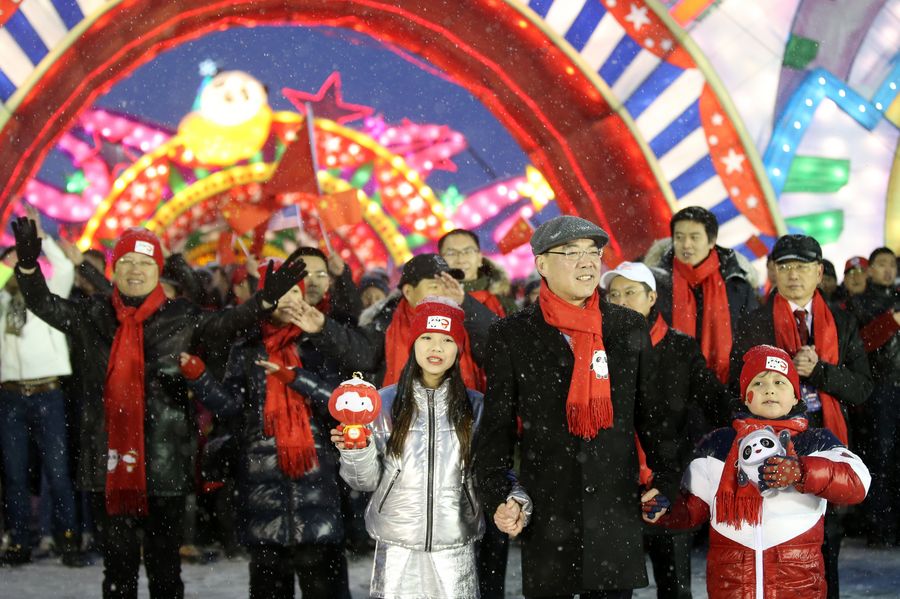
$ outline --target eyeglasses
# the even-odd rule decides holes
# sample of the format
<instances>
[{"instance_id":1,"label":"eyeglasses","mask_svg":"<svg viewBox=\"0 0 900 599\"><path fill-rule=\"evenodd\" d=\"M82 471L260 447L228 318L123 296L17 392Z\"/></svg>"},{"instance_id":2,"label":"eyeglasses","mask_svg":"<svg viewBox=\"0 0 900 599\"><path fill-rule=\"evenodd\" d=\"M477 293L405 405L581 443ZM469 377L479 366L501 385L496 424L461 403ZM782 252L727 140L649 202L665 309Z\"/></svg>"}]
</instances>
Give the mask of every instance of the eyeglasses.
<instances>
[{"instance_id":1,"label":"eyeglasses","mask_svg":"<svg viewBox=\"0 0 900 599\"><path fill-rule=\"evenodd\" d=\"M441 255L445 258L455 258L461 256L470 257L468 256L473 256L481 250L475 247L469 247L462 250L447 250Z\"/></svg>"},{"instance_id":2,"label":"eyeglasses","mask_svg":"<svg viewBox=\"0 0 900 599\"><path fill-rule=\"evenodd\" d=\"M547 254L561 255L568 262L576 263L577 262L586 256L589 260L597 260L601 258L604 250L595 248L590 248L583 250L551 251L544 252Z\"/></svg>"},{"instance_id":3,"label":"eyeglasses","mask_svg":"<svg viewBox=\"0 0 900 599\"><path fill-rule=\"evenodd\" d=\"M794 271L802 273L809 273L818 268L818 263L801 263L788 263L776 264L776 271L783 273L788 273Z\"/></svg>"},{"instance_id":4,"label":"eyeglasses","mask_svg":"<svg viewBox=\"0 0 900 599\"><path fill-rule=\"evenodd\" d=\"M630 298L641 293L649 293L642 287L640 288L631 288L627 289L623 292L617 291L611 291L607 293L607 299L612 300L617 300L623 297L626 298Z\"/></svg>"}]
</instances>

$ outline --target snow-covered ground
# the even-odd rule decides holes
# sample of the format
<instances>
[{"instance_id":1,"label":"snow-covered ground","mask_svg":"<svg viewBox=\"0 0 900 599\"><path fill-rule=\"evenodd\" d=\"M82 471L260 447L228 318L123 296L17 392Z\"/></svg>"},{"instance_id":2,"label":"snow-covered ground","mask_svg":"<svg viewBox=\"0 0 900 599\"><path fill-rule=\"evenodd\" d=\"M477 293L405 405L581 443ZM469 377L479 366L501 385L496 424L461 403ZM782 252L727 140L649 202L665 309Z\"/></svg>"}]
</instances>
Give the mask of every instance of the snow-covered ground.
<instances>
[{"instance_id":1,"label":"snow-covered ground","mask_svg":"<svg viewBox=\"0 0 900 599\"><path fill-rule=\"evenodd\" d=\"M57 560L47 559L16 569L0 568L0 597L31 599L81 599L100 596L101 566L96 565L82 569L69 569L60 565ZM900 597L900 549L873 550L867 548L859 540L845 540L841 557L841 597L847 599ZM183 572L187 597L192 599L213 597L224 599L247 597L248 572L246 560L222 560L204 565L185 565ZM367 556L350 559L351 590L355 599L367 597L371 558ZM518 548L514 547L510 559L507 588L507 597L519 597L521 592L521 577ZM706 599L703 553L697 552L693 564L693 594L696 599ZM635 599L656 598L655 586L635 591ZM145 580L142 575L140 598L148 597Z\"/></svg>"}]
</instances>

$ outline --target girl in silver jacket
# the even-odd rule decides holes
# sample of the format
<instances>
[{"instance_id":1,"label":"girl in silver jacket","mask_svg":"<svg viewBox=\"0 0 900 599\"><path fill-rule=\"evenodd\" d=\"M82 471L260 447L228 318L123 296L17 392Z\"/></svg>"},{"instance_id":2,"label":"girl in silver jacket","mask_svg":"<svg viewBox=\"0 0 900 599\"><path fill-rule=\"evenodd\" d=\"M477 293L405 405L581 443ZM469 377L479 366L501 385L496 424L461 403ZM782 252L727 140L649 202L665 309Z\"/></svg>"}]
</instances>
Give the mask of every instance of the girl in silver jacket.
<instances>
[{"instance_id":1,"label":"girl in silver jacket","mask_svg":"<svg viewBox=\"0 0 900 599\"><path fill-rule=\"evenodd\" d=\"M345 449L340 430L332 429L332 440L341 452L340 474L354 490L374 493L365 513L367 531L377 542L370 593L374 597L407 598L478 598L474 543L484 533L484 520L471 477L471 450L482 408L482 394L465 388L461 377L458 356L468 341L463 327L464 313L456 304L437 298L427 298L418 305L409 332L410 355L397 384L381 390L382 412L373 424L368 446L362 449Z\"/></svg>"}]
</instances>

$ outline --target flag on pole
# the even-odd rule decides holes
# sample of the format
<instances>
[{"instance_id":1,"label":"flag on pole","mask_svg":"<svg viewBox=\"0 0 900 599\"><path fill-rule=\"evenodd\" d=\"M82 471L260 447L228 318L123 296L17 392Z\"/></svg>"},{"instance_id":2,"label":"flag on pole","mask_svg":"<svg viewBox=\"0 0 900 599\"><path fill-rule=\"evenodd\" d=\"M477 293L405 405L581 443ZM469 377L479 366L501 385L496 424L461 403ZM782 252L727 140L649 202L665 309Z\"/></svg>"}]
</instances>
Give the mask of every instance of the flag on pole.
<instances>
[{"instance_id":1,"label":"flag on pole","mask_svg":"<svg viewBox=\"0 0 900 599\"><path fill-rule=\"evenodd\" d=\"M534 229L527 219L520 216L512 226L506 233L497 243L498 247L502 254L506 255L521 246L530 241Z\"/></svg>"},{"instance_id":2,"label":"flag on pole","mask_svg":"<svg viewBox=\"0 0 900 599\"><path fill-rule=\"evenodd\" d=\"M352 188L344 191L320 197L317 203L318 214L324 228L328 231L333 231L342 226L359 224L363 219L362 210L359 198L359 190Z\"/></svg>"},{"instance_id":3,"label":"flag on pole","mask_svg":"<svg viewBox=\"0 0 900 599\"><path fill-rule=\"evenodd\" d=\"M298 205L292 205L284 208L273 214L269 221L268 228L271 231L277 231L294 228L298 227L300 222L300 210Z\"/></svg>"}]
</instances>

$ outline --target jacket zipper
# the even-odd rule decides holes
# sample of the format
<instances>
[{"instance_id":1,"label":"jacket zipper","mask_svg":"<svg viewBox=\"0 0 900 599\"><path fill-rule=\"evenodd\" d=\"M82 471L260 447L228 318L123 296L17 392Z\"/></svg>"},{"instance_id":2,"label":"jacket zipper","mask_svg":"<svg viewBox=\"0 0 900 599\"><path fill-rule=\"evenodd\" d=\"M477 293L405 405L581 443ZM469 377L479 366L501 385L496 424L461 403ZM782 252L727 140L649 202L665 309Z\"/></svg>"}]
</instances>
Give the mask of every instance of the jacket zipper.
<instances>
[{"instance_id":1,"label":"jacket zipper","mask_svg":"<svg viewBox=\"0 0 900 599\"><path fill-rule=\"evenodd\" d=\"M390 481L385 493L380 502L378 508L378 513L381 513L385 503L400 473L400 469L397 469L394 473Z\"/></svg>"},{"instance_id":2,"label":"jacket zipper","mask_svg":"<svg viewBox=\"0 0 900 599\"><path fill-rule=\"evenodd\" d=\"M763 502L761 508L762 513L759 524L755 526L754 535L754 540L755 546L754 550L755 566L755 595L756 599L764 599L764 582L763 561L763 528L765 520L764 515L765 502Z\"/></svg>"},{"instance_id":3,"label":"jacket zipper","mask_svg":"<svg viewBox=\"0 0 900 599\"><path fill-rule=\"evenodd\" d=\"M425 551L430 553L432 546L433 528L433 508L434 474L435 436L434 390L428 389L427 391L428 407L428 455L427 488L426 531Z\"/></svg>"}]
</instances>

